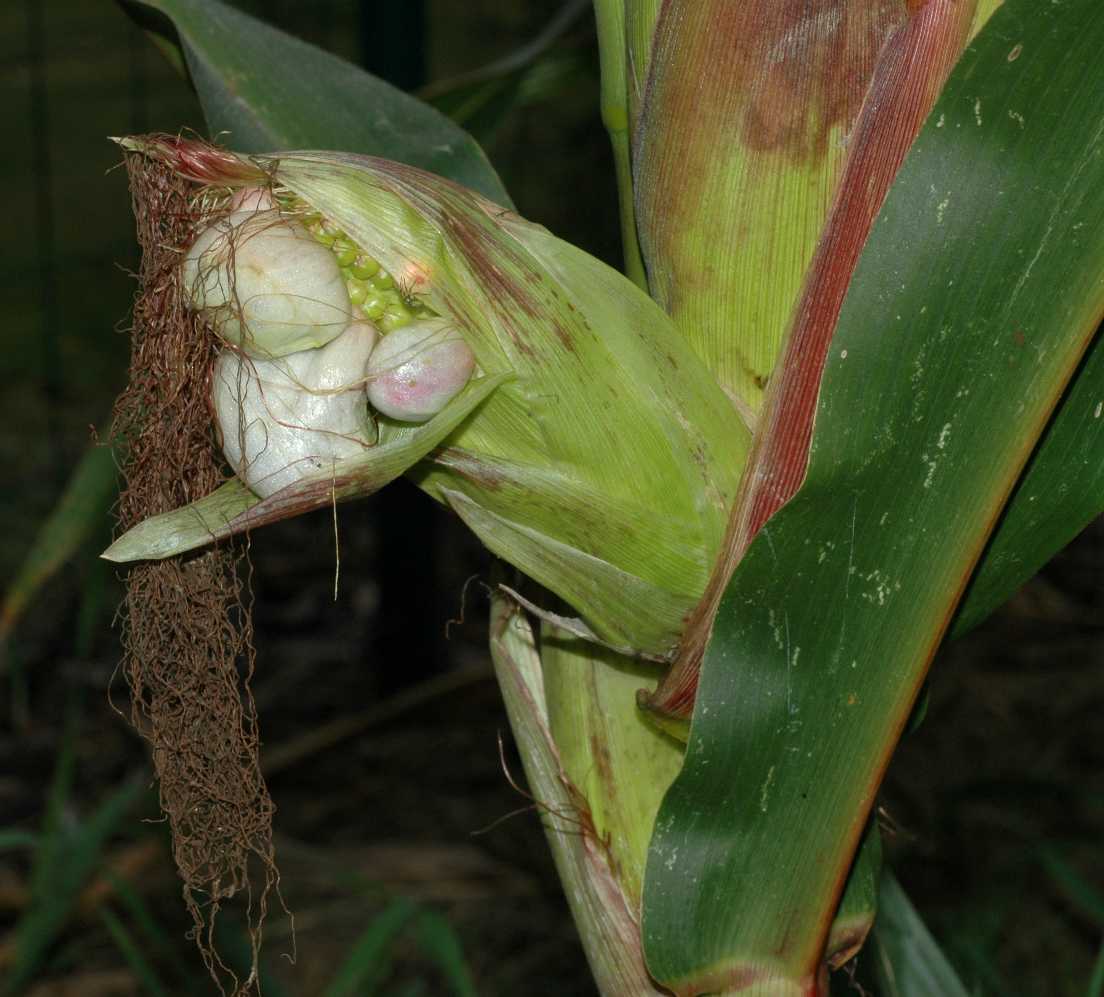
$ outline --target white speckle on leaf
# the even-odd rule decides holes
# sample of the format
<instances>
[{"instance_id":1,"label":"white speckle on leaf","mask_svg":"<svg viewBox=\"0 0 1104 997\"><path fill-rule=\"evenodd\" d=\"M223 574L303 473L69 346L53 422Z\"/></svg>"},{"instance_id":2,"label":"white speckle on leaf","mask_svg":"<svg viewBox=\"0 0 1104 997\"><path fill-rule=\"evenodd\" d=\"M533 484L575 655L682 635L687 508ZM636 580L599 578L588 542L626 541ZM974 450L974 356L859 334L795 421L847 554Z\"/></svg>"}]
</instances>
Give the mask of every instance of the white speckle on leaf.
<instances>
[{"instance_id":1,"label":"white speckle on leaf","mask_svg":"<svg viewBox=\"0 0 1104 997\"><path fill-rule=\"evenodd\" d=\"M1022 114L1016 111L1010 110L1006 113L1008 113L1009 118L1016 122L1019 126L1021 130L1025 128L1025 120Z\"/></svg>"},{"instance_id":2,"label":"white speckle on leaf","mask_svg":"<svg viewBox=\"0 0 1104 997\"><path fill-rule=\"evenodd\" d=\"M775 770L775 766L771 765L761 790L760 803L760 811L766 814L768 807L768 797L770 788L773 781Z\"/></svg>"},{"instance_id":3,"label":"white speckle on leaf","mask_svg":"<svg viewBox=\"0 0 1104 997\"><path fill-rule=\"evenodd\" d=\"M951 430L951 423L948 423L943 426L937 441L937 448L941 450L944 449Z\"/></svg>"},{"instance_id":4,"label":"white speckle on leaf","mask_svg":"<svg viewBox=\"0 0 1104 997\"><path fill-rule=\"evenodd\" d=\"M975 120L978 126L981 126L983 122L981 111L981 98L976 98L974 104L974 112Z\"/></svg>"},{"instance_id":5,"label":"white speckle on leaf","mask_svg":"<svg viewBox=\"0 0 1104 997\"><path fill-rule=\"evenodd\" d=\"M937 206L937 210L936 214L937 218L937 224L942 224L944 219L945 211L949 204L949 197L945 197Z\"/></svg>"},{"instance_id":6,"label":"white speckle on leaf","mask_svg":"<svg viewBox=\"0 0 1104 997\"><path fill-rule=\"evenodd\" d=\"M926 453L921 455L922 462L926 464L928 469L922 487L926 489L930 488L934 479L934 476L938 466L938 461L930 459L928 454Z\"/></svg>"},{"instance_id":7,"label":"white speckle on leaf","mask_svg":"<svg viewBox=\"0 0 1104 997\"><path fill-rule=\"evenodd\" d=\"M1097 403L1094 412L1094 418L1099 420L1104 410L1104 401Z\"/></svg>"},{"instance_id":8,"label":"white speckle on leaf","mask_svg":"<svg viewBox=\"0 0 1104 997\"><path fill-rule=\"evenodd\" d=\"M840 359L846 359L848 355L848 351L846 349L842 349L840 353Z\"/></svg>"},{"instance_id":9,"label":"white speckle on leaf","mask_svg":"<svg viewBox=\"0 0 1104 997\"><path fill-rule=\"evenodd\" d=\"M945 114L941 113L936 124L936 128L940 128L944 127L945 121Z\"/></svg>"},{"instance_id":10,"label":"white speckle on leaf","mask_svg":"<svg viewBox=\"0 0 1104 997\"><path fill-rule=\"evenodd\" d=\"M774 608L768 609L768 624L771 629L777 646L781 651L784 647L781 628L776 620Z\"/></svg>"}]
</instances>

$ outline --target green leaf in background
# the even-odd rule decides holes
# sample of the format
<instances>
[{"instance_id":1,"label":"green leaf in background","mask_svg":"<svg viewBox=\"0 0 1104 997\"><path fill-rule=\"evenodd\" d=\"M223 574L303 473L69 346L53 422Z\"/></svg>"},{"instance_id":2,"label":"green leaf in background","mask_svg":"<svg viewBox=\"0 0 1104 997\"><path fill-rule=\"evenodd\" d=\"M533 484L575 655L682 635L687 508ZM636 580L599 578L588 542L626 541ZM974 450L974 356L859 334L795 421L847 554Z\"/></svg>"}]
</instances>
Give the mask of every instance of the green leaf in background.
<instances>
[{"instance_id":1,"label":"green leaf in background","mask_svg":"<svg viewBox=\"0 0 1104 997\"><path fill-rule=\"evenodd\" d=\"M88 537L97 530L106 531L108 509L117 492L114 454L110 448L96 445L90 448L75 468L59 501L39 530L20 568L5 595L0 611L0 644L7 640L18 621L42 586L75 552Z\"/></svg>"},{"instance_id":2,"label":"green leaf in background","mask_svg":"<svg viewBox=\"0 0 1104 997\"><path fill-rule=\"evenodd\" d=\"M1000 511L1104 313L1104 92L1104 21L1097 0L1040 5L1032 0L1007 0L963 56L892 188L862 254L832 342L821 391L807 476L800 492L759 533L729 585L702 670L685 765L660 809L645 881L644 940L650 971L672 989L698 993L760 980L764 993L795 993L816 978L835 904L883 773L952 612Z\"/></svg>"},{"instance_id":3,"label":"green leaf in background","mask_svg":"<svg viewBox=\"0 0 1104 997\"><path fill-rule=\"evenodd\" d=\"M374 993L388 972L391 964L391 953L396 938L418 912L418 905L405 897L395 901L373 919L361 935L340 967L325 992L325 997L349 997Z\"/></svg>"},{"instance_id":4,"label":"green leaf in background","mask_svg":"<svg viewBox=\"0 0 1104 997\"><path fill-rule=\"evenodd\" d=\"M1086 997L1102 997L1104 994L1104 942L1102 940L1098 954L1086 992Z\"/></svg>"},{"instance_id":5,"label":"green leaf in background","mask_svg":"<svg viewBox=\"0 0 1104 997\"><path fill-rule=\"evenodd\" d=\"M417 920L415 927L420 948L432 964L437 967L448 982L451 992L457 997L476 997L477 993L465 959L459 937L448 919L439 912L432 910L423 910Z\"/></svg>"},{"instance_id":6,"label":"green leaf in background","mask_svg":"<svg viewBox=\"0 0 1104 997\"><path fill-rule=\"evenodd\" d=\"M263 152L309 149L329 149L381 156L423 168L471 187L501 205L512 207L512 202L482 150L468 134L434 108L347 62L215 0L119 0L138 23L165 37L160 15L170 20L176 31L211 134L240 152Z\"/></svg>"},{"instance_id":7,"label":"green leaf in background","mask_svg":"<svg viewBox=\"0 0 1104 997\"><path fill-rule=\"evenodd\" d=\"M879 997L969 997L969 993L944 955L892 873L886 870L881 879L878 901L878 914L869 948L869 955L864 954L861 960L873 962Z\"/></svg>"},{"instance_id":8,"label":"green leaf in background","mask_svg":"<svg viewBox=\"0 0 1104 997\"><path fill-rule=\"evenodd\" d=\"M4 996L18 994L32 980L69 919L81 891L98 866L103 846L127 815L135 800L145 788L144 780L129 778L85 820L74 821L70 812L76 757L75 747L76 727L71 724L59 754L56 771L50 791L44 828L37 841L33 865L30 901L13 929L17 953L9 974L0 987Z\"/></svg>"},{"instance_id":9,"label":"green leaf in background","mask_svg":"<svg viewBox=\"0 0 1104 997\"><path fill-rule=\"evenodd\" d=\"M464 958L460 941L447 918L435 911L422 909L412 899L400 897L375 916L354 944L325 991L325 997L367 997L379 993L390 972L399 938L412 928L424 956L448 981L448 992L456 997L476 997L476 991Z\"/></svg>"},{"instance_id":10,"label":"green leaf in background","mask_svg":"<svg viewBox=\"0 0 1104 997\"><path fill-rule=\"evenodd\" d=\"M588 66L587 53L579 47L562 44L565 35L589 7L589 0L567 0L534 39L503 57L476 70L429 84L419 90L417 96L438 109L481 141L489 139L510 112L536 101L551 99L575 83Z\"/></svg>"},{"instance_id":11,"label":"green leaf in background","mask_svg":"<svg viewBox=\"0 0 1104 997\"><path fill-rule=\"evenodd\" d=\"M1091 918L1099 929L1104 929L1104 893L1090 882L1066 859L1058 848L1050 844L1041 846L1039 859L1054 884L1086 915Z\"/></svg>"},{"instance_id":12,"label":"green leaf in background","mask_svg":"<svg viewBox=\"0 0 1104 997\"><path fill-rule=\"evenodd\" d=\"M144 952L142 947L116 913L109 907L104 906L99 912L101 920L134 975L141 983L148 997L168 997L169 992Z\"/></svg>"}]
</instances>

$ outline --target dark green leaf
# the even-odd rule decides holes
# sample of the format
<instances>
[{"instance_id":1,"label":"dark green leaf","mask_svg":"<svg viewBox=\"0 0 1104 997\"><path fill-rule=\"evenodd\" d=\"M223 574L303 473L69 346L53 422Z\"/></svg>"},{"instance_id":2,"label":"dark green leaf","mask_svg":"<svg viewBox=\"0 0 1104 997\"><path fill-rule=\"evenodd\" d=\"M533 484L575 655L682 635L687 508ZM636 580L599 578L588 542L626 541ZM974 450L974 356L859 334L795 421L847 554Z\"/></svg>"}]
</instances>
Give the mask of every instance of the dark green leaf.
<instances>
[{"instance_id":1,"label":"dark green leaf","mask_svg":"<svg viewBox=\"0 0 1104 997\"><path fill-rule=\"evenodd\" d=\"M507 208L513 205L482 150L469 135L435 109L345 61L214 0L120 0L147 27L151 10L168 17L174 25L212 135L239 152L269 152L302 149L329 149L375 155L417 166L465 184Z\"/></svg>"},{"instance_id":2,"label":"dark green leaf","mask_svg":"<svg viewBox=\"0 0 1104 997\"><path fill-rule=\"evenodd\" d=\"M1043 866L1052 880L1082 911L1093 919L1099 927L1104 927L1104 893L1095 887L1065 859L1058 849L1051 845L1045 845L1041 848L1040 857Z\"/></svg>"},{"instance_id":3,"label":"dark green leaf","mask_svg":"<svg viewBox=\"0 0 1104 997\"><path fill-rule=\"evenodd\" d=\"M546 100L575 82L587 65L579 49L556 44L589 7L589 0L568 0L534 39L505 56L475 71L437 82L423 88L418 95L483 140L490 137L510 112L537 100Z\"/></svg>"},{"instance_id":4,"label":"dark green leaf","mask_svg":"<svg viewBox=\"0 0 1104 997\"><path fill-rule=\"evenodd\" d=\"M952 630L955 636L968 631L999 606L1104 510L1104 336L1098 334L1065 394L1025 472L1014 491L966 593Z\"/></svg>"},{"instance_id":5,"label":"dark green leaf","mask_svg":"<svg viewBox=\"0 0 1104 997\"><path fill-rule=\"evenodd\" d=\"M829 351L806 479L800 493L762 529L734 576L722 605L702 672L684 768L659 811L646 880L643 929L649 966L658 979L675 988L723 988L738 979L775 978L796 986L815 978L839 892L883 773L956 603L1004 502L1104 313L1104 22L1097 0L1040 5L1034 0L1007 0L964 55L900 172L863 251Z\"/></svg>"},{"instance_id":6,"label":"dark green leaf","mask_svg":"<svg viewBox=\"0 0 1104 997\"><path fill-rule=\"evenodd\" d=\"M1102 997L1104 994L1104 942L1102 942L1093 969L1086 993L1086 997Z\"/></svg>"},{"instance_id":7,"label":"dark green leaf","mask_svg":"<svg viewBox=\"0 0 1104 997\"><path fill-rule=\"evenodd\" d=\"M16 830L0 831L0 852L34 848L38 842L38 837L32 833Z\"/></svg>"}]
</instances>

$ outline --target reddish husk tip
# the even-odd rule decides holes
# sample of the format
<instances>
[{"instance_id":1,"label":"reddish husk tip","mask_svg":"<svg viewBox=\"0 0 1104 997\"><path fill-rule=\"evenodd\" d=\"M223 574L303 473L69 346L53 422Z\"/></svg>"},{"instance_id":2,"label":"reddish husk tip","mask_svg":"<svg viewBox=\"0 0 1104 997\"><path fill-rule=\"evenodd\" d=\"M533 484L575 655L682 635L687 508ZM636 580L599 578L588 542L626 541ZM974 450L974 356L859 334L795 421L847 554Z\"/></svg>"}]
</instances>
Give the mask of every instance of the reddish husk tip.
<instances>
[{"instance_id":1,"label":"reddish husk tip","mask_svg":"<svg viewBox=\"0 0 1104 997\"><path fill-rule=\"evenodd\" d=\"M184 179L203 184L225 184L231 186L266 185L269 177L261 168L204 140L187 138L183 136L157 133L143 136L115 137L110 138L125 151L145 154L160 162Z\"/></svg>"}]
</instances>

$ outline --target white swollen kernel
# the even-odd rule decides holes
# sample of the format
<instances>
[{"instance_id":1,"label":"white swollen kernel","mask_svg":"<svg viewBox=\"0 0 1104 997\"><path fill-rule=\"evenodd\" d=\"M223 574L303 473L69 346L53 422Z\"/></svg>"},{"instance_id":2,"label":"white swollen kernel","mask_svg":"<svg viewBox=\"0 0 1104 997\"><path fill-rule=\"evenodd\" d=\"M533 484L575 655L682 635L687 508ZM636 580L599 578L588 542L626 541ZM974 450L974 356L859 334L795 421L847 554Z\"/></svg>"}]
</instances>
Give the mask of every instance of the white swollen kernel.
<instances>
[{"instance_id":1,"label":"white swollen kernel","mask_svg":"<svg viewBox=\"0 0 1104 997\"><path fill-rule=\"evenodd\" d=\"M369 443L364 379L366 363L378 337L372 324L360 321L351 323L343 334L325 347L298 352L279 359L265 360L247 357L235 350L223 351L214 367L212 398L226 458L246 485L259 496L266 497L306 476L335 470L340 460L362 454Z\"/></svg>"},{"instance_id":2,"label":"white swollen kernel","mask_svg":"<svg viewBox=\"0 0 1104 997\"><path fill-rule=\"evenodd\" d=\"M412 323L392 331L382 339L370 357L367 368L369 401L379 412L394 419L411 422L424 422L439 412L466 384L474 371L475 361L472 351L457 331L437 320L427 320Z\"/></svg>"},{"instance_id":3,"label":"white swollen kernel","mask_svg":"<svg viewBox=\"0 0 1104 997\"><path fill-rule=\"evenodd\" d=\"M244 187L236 191L231 200L230 205L232 212L250 211L252 212L270 210L277 207L268 188L258 187Z\"/></svg>"},{"instance_id":4,"label":"white swollen kernel","mask_svg":"<svg viewBox=\"0 0 1104 997\"><path fill-rule=\"evenodd\" d=\"M255 357L271 358L325 345L341 334L349 320L350 304L344 278L331 251L317 242L300 224L282 218L276 210L242 210L221 219L202 232L187 253L183 265L184 290L194 308L208 316L219 336Z\"/></svg>"}]
</instances>

